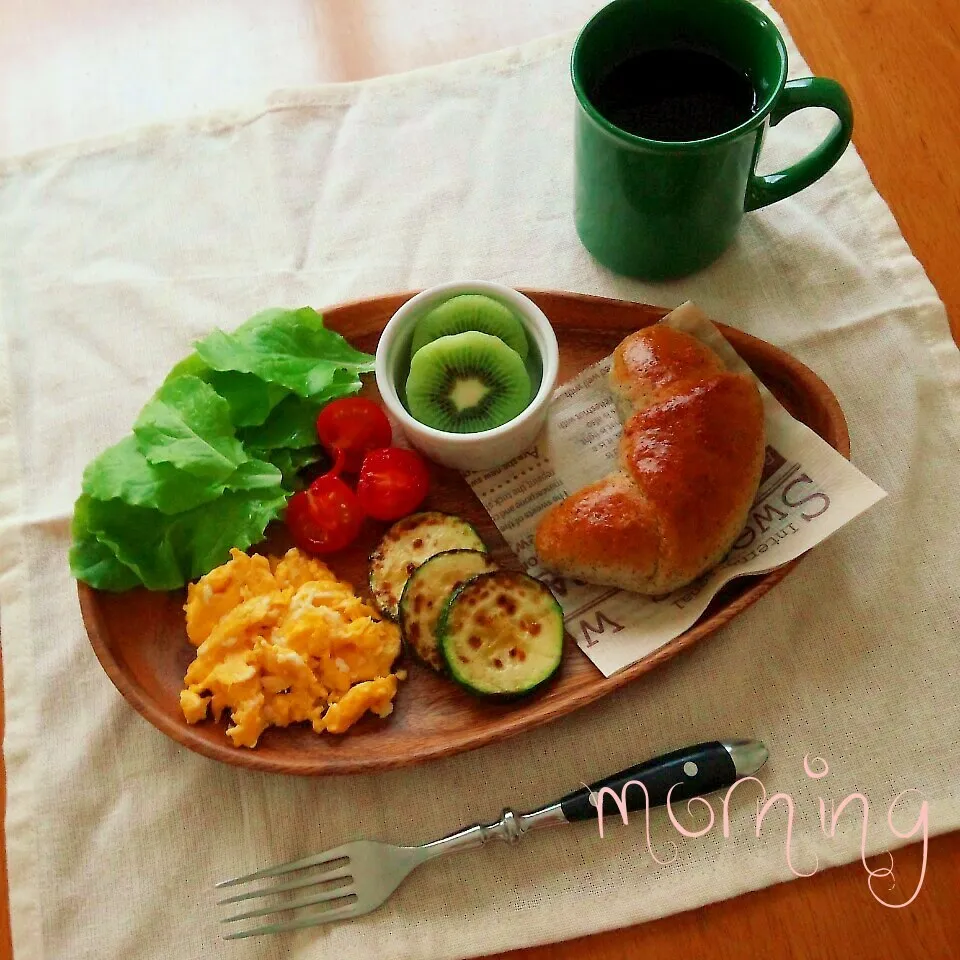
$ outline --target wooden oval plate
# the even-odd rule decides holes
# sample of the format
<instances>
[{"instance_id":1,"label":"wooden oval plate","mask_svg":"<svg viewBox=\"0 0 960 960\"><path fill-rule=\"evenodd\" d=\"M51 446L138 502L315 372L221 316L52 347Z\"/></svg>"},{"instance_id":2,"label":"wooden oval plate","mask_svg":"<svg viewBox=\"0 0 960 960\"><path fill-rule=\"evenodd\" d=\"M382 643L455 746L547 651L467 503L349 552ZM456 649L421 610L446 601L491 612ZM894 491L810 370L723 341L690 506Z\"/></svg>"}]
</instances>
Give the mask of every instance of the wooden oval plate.
<instances>
[{"instance_id":1,"label":"wooden oval plate","mask_svg":"<svg viewBox=\"0 0 960 960\"><path fill-rule=\"evenodd\" d=\"M225 734L225 722L188 725L181 714L178 697L194 648L186 641L183 607L186 592L160 593L136 590L121 594L102 593L80 583L79 596L85 626L99 661L122 695L151 723L174 740L207 757L256 770L298 775L351 774L399 767L465 751L512 736L576 710L625 685L716 631L782 580L800 561L796 560L764 576L737 579L722 590L695 626L642 660L605 679L570 638L559 676L541 694L505 706L479 700L405 656L409 679L401 684L393 714L384 721L368 715L345 736L315 735L307 725L265 731L255 749L233 748ZM560 346L560 383L608 354L627 333L660 320L668 311L652 306L566 293L525 291L554 323ZM849 456L849 440L844 415L829 388L809 369L774 346L736 330L720 326L727 339L788 410L844 455ZM460 514L476 526L498 563L516 568L516 559L466 482L456 472L435 466L431 493L425 507ZM325 321L359 348L373 352L384 324L412 293L355 302L324 311ZM363 590L367 581L367 557L386 525L369 525L354 548L329 560L334 572ZM280 524L262 548L263 552L283 551L290 545Z\"/></svg>"}]
</instances>

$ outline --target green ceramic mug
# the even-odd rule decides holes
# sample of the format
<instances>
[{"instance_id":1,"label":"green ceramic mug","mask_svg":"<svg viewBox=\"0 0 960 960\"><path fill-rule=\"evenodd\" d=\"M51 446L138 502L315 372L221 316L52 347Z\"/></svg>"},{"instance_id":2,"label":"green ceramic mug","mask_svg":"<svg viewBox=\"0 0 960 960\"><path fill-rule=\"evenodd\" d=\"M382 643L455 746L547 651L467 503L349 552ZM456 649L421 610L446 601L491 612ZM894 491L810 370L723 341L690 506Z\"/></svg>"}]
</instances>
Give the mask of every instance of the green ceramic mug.
<instances>
[{"instance_id":1,"label":"green ceramic mug","mask_svg":"<svg viewBox=\"0 0 960 960\"><path fill-rule=\"evenodd\" d=\"M853 122L850 103L840 84L820 77L787 81L787 50L782 37L768 17L746 0L615 0L588 21L575 42L571 63L572 80L578 101L575 132L575 218L578 233L585 247L598 261L616 272L654 281L686 275L713 262L731 242L744 213L793 195L819 179L838 161L850 140ZM634 54L679 45L710 53L748 76L756 93L756 110L739 126L707 139L678 142L645 139L615 126L600 113L592 100L599 82L610 70ZM824 107L834 112L839 122L815 151L783 171L762 176L754 173L765 131L794 111L807 107Z\"/></svg>"}]
</instances>

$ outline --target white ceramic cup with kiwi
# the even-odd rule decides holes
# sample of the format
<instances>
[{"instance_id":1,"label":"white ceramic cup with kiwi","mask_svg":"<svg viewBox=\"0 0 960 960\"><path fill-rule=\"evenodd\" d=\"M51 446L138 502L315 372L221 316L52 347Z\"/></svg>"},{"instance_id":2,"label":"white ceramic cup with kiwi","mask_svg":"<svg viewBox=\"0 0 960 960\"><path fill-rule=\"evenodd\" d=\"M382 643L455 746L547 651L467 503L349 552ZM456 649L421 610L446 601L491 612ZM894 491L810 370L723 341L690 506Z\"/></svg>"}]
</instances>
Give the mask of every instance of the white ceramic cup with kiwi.
<instances>
[{"instance_id":1,"label":"white ceramic cup with kiwi","mask_svg":"<svg viewBox=\"0 0 960 960\"><path fill-rule=\"evenodd\" d=\"M540 308L517 290L491 282L446 283L423 291L406 302L387 323L376 350L376 381L382 400L413 446L435 462L464 471L489 469L501 465L531 447L543 427L558 375L558 348L554 330Z\"/></svg>"}]
</instances>

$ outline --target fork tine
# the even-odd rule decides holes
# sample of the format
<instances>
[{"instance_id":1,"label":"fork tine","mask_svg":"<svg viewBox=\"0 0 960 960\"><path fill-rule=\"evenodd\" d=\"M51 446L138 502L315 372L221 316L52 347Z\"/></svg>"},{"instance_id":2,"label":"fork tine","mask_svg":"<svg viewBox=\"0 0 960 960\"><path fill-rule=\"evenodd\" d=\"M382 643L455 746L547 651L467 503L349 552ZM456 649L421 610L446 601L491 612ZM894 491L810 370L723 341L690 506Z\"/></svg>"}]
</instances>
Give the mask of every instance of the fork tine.
<instances>
[{"instance_id":1,"label":"fork tine","mask_svg":"<svg viewBox=\"0 0 960 960\"><path fill-rule=\"evenodd\" d=\"M296 901L260 908L228 917L220 922L226 923L263 916L274 913L282 912L344 898L355 895L355 890L352 885L343 885Z\"/></svg>"},{"instance_id":2,"label":"fork tine","mask_svg":"<svg viewBox=\"0 0 960 960\"><path fill-rule=\"evenodd\" d=\"M351 844L346 844L331 850L265 869L239 877L222 881L215 884L215 890L244 883L254 880L282 875L291 872L313 866L319 866L329 862L343 858L349 859L349 854L345 852Z\"/></svg>"},{"instance_id":3,"label":"fork tine","mask_svg":"<svg viewBox=\"0 0 960 960\"><path fill-rule=\"evenodd\" d=\"M218 905L224 905L254 898L267 896L287 891L315 885L326 882L352 876L352 870L348 865L333 871L329 871L319 874L312 874L307 878L280 884L271 887L263 888L226 898L218 901Z\"/></svg>"},{"instance_id":4,"label":"fork tine","mask_svg":"<svg viewBox=\"0 0 960 960\"><path fill-rule=\"evenodd\" d=\"M224 936L224 940L242 939L247 937L286 932L318 925L337 920L353 918L369 911L369 909L358 910L356 903L345 907L316 912L296 920L257 927L248 930L231 933Z\"/></svg>"}]
</instances>

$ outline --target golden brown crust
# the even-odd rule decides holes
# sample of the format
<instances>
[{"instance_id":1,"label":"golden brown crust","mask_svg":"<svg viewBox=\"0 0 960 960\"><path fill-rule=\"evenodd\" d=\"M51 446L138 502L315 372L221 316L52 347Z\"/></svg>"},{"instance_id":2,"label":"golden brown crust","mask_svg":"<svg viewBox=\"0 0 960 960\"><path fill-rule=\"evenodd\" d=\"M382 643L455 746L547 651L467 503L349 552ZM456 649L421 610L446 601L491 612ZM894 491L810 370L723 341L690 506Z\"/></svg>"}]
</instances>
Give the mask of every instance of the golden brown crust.
<instances>
[{"instance_id":1,"label":"golden brown crust","mask_svg":"<svg viewBox=\"0 0 960 960\"><path fill-rule=\"evenodd\" d=\"M641 409L682 393L690 386L725 370L716 353L692 336L662 324L656 324L634 333L623 340L615 350L609 380L623 419L627 419L628 411Z\"/></svg>"},{"instance_id":2,"label":"golden brown crust","mask_svg":"<svg viewBox=\"0 0 960 960\"><path fill-rule=\"evenodd\" d=\"M726 371L718 355L691 336L660 324L631 334L616 348L610 375L611 388L630 411L620 445L620 470L577 492L547 511L538 526L535 543L539 559L545 567L590 582L614 585L645 594L664 594L687 584L720 561L742 529L759 483L764 451L763 408L755 382L750 377Z\"/></svg>"},{"instance_id":3,"label":"golden brown crust","mask_svg":"<svg viewBox=\"0 0 960 960\"><path fill-rule=\"evenodd\" d=\"M748 377L724 372L671 399L636 413L627 423L621 442L621 458L641 493L659 519L661 539L660 570L655 587L667 592L688 582L719 561L741 531L759 482L764 452L762 403L755 385Z\"/></svg>"},{"instance_id":4,"label":"golden brown crust","mask_svg":"<svg viewBox=\"0 0 960 960\"><path fill-rule=\"evenodd\" d=\"M546 564L545 558L563 558L563 572L578 579L624 586L628 590L636 576L653 577L656 572L660 538L656 517L627 474L617 472L599 482L583 488L550 509L538 524L535 539L537 556Z\"/></svg>"}]
</instances>

